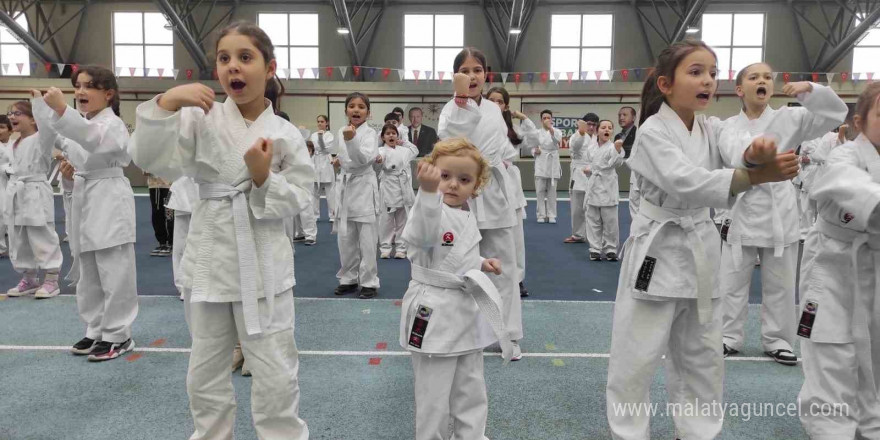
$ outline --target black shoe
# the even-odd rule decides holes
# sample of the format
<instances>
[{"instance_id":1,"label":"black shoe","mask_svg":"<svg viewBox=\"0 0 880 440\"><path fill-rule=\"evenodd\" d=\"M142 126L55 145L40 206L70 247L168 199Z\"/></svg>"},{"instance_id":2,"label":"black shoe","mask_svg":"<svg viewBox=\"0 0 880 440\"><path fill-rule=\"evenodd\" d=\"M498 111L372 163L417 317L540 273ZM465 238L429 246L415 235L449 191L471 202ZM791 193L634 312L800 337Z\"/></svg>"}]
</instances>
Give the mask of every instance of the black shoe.
<instances>
[{"instance_id":1,"label":"black shoe","mask_svg":"<svg viewBox=\"0 0 880 440\"><path fill-rule=\"evenodd\" d=\"M344 284L336 287L334 291L334 295L341 296L358 292L359 285L357 284Z\"/></svg>"},{"instance_id":2,"label":"black shoe","mask_svg":"<svg viewBox=\"0 0 880 440\"><path fill-rule=\"evenodd\" d=\"M111 360L133 350L135 345L132 339L129 339L120 343L112 343L104 341L98 342L90 355L89 355L88 360L92 362L97 362Z\"/></svg>"},{"instance_id":3,"label":"black shoe","mask_svg":"<svg viewBox=\"0 0 880 440\"><path fill-rule=\"evenodd\" d=\"M723 355L725 358L729 356L734 355L739 353L739 351L728 346L727 344L723 344Z\"/></svg>"},{"instance_id":4,"label":"black shoe","mask_svg":"<svg viewBox=\"0 0 880 440\"><path fill-rule=\"evenodd\" d=\"M525 286L523 282L519 282L520 297L528 297L529 295L529 293Z\"/></svg>"},{"instance_id":5,"label":"black shoe","mask_svg":"<svg viewBox=\"0 0 880 440\"><path fill-rule=\"evenodd\" d=\"M92 353L95 347L97 341L87 337L85 337L79 341L71 347L70 352L76 355L87 355Z\"/></svg>"},{"instance_id":6,"label":"black shoe","mask_svg":"<svg viewBox=\"0 0 880 440\"><path fill-rule=\"evenodd\" d=\"M306 236L296 236L291 240L294 242L301 242L305 241Z\"/></svg>"},{"instance_id":7,"label":"black shoe","mask_svg":"<svg viewBox=\"0 0 880 440\"><path fill-rule=\"evenodd\" d=\"M609 261L618 261L618 259L617 254L613 252L608 252L610 253L606 253L606 259Z\"/></svg>"},{"instance_id":8,"label":"black shoe","mask_svg":"<svg viewBox=\"0 0 880 440\"><path fill-rule=\"evenodd\" d=\"M164 250L164 245L158 245L154 250L150 252L150 256L162 256L162 254Z\"/></svg>"},{"instance_id":9,"label":"black shoe","mask_svg":"<svg viewBox=\"0 0 880 440\"><path fill-rule=\"evenodd\" d=\"M172 247L173 246L167 244L159 246L159 252L158 256L166 257L171 256L172 252Z\"/></svg>"},{"instance_id":10,"label":"black shoe","mask_svg":"<svg viewBox=\"0 0 880 440\"><path fill-rule=\"evenodd\" d=\"M600 261L601 257L599 253L595 252L590 252L589 256L589 260L592 261Z\"/></svg>"},{"instance_id":11,"label":"black shoe","mask_svg":"<svg viewBox=\"0 0 880 440\"><path fill-rule=\"evenodd\" d=\"M779 349L772 351L766 351L765 354L773 358L776 362L784 365L793 366L797 365L797 358L791 350L785 349Z\"/></svg>"},{"instance_id":12,"label":"black shoe","mask_svg":"<svg viewBox=\"0 0 880 440\"><path fill-rule=\"evenodd\" d=\"M368 299L376 297L378 294L378 290L375 288L363 287L360 292L358 296L359 299Z\"/></svg>"}]
</instances>

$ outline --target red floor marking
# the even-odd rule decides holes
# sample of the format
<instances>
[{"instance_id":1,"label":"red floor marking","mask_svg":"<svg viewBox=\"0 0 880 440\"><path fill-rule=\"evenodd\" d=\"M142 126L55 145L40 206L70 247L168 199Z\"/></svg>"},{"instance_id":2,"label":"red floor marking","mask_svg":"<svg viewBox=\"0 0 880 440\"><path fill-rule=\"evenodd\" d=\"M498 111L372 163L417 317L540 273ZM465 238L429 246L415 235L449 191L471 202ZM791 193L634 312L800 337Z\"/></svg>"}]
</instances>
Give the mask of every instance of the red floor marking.
<instances>
[{"instance_id":1,"label":"red floor marking","mask_svg":"<svg viewBox=\"0 0 880 440\"><path fill-rule=\"evenodd\" d=\"M125 358L128 362L132 362L137 360L141 358L143 356L142 355L138 353L135 353L130 355Z\"/></svg>"},{"instance_id":2,"label":"red floor marking","mask_svg":"<svg viewBox=\"0 0 880 440\"><path fill-rule=\"evenodd\" d=\"M395 302L394 300L394 305L400 307L402 305L402 301L400 300L396 300Z\"/></svg>"},{"instance_id":3,"label":"red floor marking","mask_svg":"<svg viewBox=\"0 0 880 440\"><path fill-rule=\"evenodd\" d=\"M386 350L387 348L387 342L380 342L376 344L376 349L379 350Z\"/></svg>"},{"instance_id":4,"label":"red floor marking","mask_svg":"<svg viewBox=\"0 0 880 440\"><path fill-rule=\"evenodd\" d=\"M165 338L161 338L154 341L149 344L150 347L159 347L165 344L166 340Z\"/></svg>"},{"instance_id":5,"label":"red floor marking","mask_svg":"<svg viewBox=\"0 0 880 440\"><path fill-rule=\"evenodd\" d=\"M381 358L370 358L368 364L371 365L379 365L381 362Z\"/></svg>"}]
</instances>

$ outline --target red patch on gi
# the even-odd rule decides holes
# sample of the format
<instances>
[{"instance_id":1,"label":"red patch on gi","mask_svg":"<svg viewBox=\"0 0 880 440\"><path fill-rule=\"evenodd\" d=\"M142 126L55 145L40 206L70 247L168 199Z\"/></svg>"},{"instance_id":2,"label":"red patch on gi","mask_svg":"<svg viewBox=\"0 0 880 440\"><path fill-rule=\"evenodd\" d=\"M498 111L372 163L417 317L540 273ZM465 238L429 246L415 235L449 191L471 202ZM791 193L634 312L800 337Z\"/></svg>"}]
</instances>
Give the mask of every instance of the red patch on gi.
<instances>
[{"instance_id":1,"label":"red patch on gi","mask_svg":"<svg viewBox=\"0 0 880 440\"><path fill-rule=\"evenodd\" d=\"M130 362L136 361L142 357L142 355L138 353L134 353L126 357L125 359Z\"/></svg>"},{"instance_id":2,"label":"red patch on gi","mask_svg":"<svg viewBox=\"0 0 880 440\"><path fill-rule=\"evenodd\" d=\"M376 344L376 349L379 350L386 350L387 348L387 342L380 342Z\"/></svg>"},{"instance_id":3,"label":"red patch on gi","mask_svg":"<svg viewBox=\"0 0 880 440\"><path fill-rule=\"evenodd\" d=\"M842 217L842 220L844 224L848 224L850 222L854 219L854 215L852 214L853 213L845 212Z\"/></svg>"},{"instance_id":4,"label":"red patch on gi","mask_svg":"<svg viewBox=\"0 0 880 440\"><path fill-rule=\"evenodd\" d=\"M444 243L448 245L453 243L454 239L454 236L452 232L447 232L445 233L444 233L442 238Z\"/></svg>"},{"instance_id":5,"label":"red patch on gi","mask_svg":"<svg viewBox=\"0 0 880 440\"><path fill-rule=\"evenodd\" d=\"M380 365L381 361L381 358L370 358L368 364L371 365Z\"/></svg>"}]
</instances>

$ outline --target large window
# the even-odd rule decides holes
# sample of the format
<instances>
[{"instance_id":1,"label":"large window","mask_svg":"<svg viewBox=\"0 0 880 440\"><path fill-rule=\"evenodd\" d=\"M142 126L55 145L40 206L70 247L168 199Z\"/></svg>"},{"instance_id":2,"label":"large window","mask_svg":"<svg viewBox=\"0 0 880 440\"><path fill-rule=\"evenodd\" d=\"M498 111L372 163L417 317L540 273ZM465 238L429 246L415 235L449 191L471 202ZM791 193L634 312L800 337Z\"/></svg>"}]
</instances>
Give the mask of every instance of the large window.
<instances>
[{"instance_id":1,"label":"large window","mask_svg":"<svg viewBox=\"0 0 880 440\"><path fill-rule=\"evenodd\" d=\"M551 15L550 73L558 72L564 74L573 72L573 78L580 78L580 72L587 72L583 79L596 80L595 71L601 71L601 80L610 80L607 71L612 69L613 35L613 14L588 14L586 15Z\"/></svg>"},{"instance_id":2,"label":"large window","mask_svg":"<svg viewBox=\"0 0 880 440\"><path fill-rule=\"evenodd\" d=\"M407 14L404 18L404 61L405 79L416 79L412 70L419 70L421 79L425 79L426 71L431 72L431 77L438 77L436 71L452 72L454 57L461 51L464 45L464 15L411 15ZM452 74L447 74L443 80L451 80Z\"/></svg>"},{"instance_id":3,"label":"large window","mask_svg":"<svg viewBox=\"0 0 880 440\"><path fill-rule=\"evenodd\" d=\"M27 47L19 42L13 33L9 31L7 27L0 25L0 63L3 67L0 71L3 75L12 76L25 76L30 75L30 64L29 53ZM23 29L28 30L27 20L23 13L17 16L15 20Z\"/></svg>"},{"instance_id":4,"label":"large window","mask_svg":"<svg viewBox=\"0 0 880 440\"><path fill-rule=\"evenodd\" d=\"M159 69L163 69L162 76L170 76L174 67L173 38L171 27L163 14L156 12L114 12L113 19L114 66L121 76L143 76L160 77Z\"/></svg>"},{"instance_id":5,"label":"large window","mask_svg":"<svg viewBox=\"0 0 880 440\"><path fill-rule=\"evenodd\" d=\"M319 67L319 23L318 14L310 13L259 13L258 18L258 25L267 33L274 45L278 71L277 76L285 78L285 69L289 69L286 76L290 78L299 78L302 71L302 78L314 79L315 75L312 69Z\"/></svg>"},{"instance_id":6,"label":"large window","mask_svg":"<svg viewBox=\"0 0 880 440\"><path fill-rule=\"evenodd\" d=\"M763 61L763 55L765 16L761 13L726 13L722 14L703 14L702 21L702 40L713 48L718 58L718 79L728 79L730 70L734 70L734 75L740 70L750 64Z\"/></svg>"},{"instance_id":7,"label":"large window","mask_svg":"<svg viewBox=\"0 0 880 440\"><path fill-rule=\"evenodd\" d=\"M854 49L852 72L864 74L873 71L876 76L880 76L880 21L878 21L865 35L856 45ZM860 20L856 19L855 27L860 24Z\"/></svg>"}]
</instances>

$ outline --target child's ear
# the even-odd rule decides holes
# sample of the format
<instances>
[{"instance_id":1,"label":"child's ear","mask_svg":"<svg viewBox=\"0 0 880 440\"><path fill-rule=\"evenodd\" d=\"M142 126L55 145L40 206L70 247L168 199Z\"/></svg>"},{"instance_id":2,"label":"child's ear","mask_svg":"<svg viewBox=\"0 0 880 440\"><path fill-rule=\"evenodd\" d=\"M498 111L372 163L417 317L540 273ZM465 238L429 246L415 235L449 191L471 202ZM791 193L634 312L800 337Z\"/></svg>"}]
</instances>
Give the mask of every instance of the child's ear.
<instances>
[{"instance_id":1,"label":"child's ear","mask_svg":"<svg viewBox=\"0 0 880 440\"><path fill-rule=\"evenodd\" d=\"M277 68L277 63L275 59L273 59L268 63L267 74L266 79L267 81L271 79L275 76Z\"/></svg>"}]
</instances>

